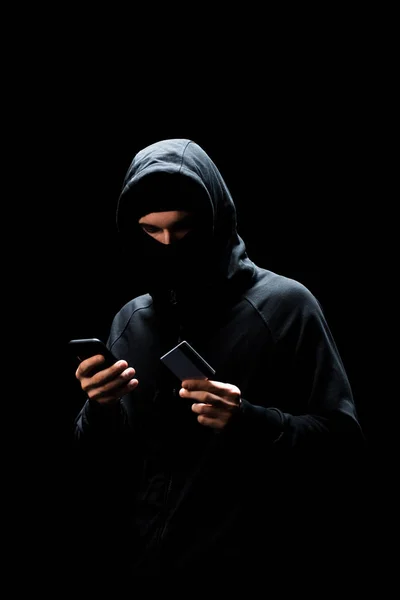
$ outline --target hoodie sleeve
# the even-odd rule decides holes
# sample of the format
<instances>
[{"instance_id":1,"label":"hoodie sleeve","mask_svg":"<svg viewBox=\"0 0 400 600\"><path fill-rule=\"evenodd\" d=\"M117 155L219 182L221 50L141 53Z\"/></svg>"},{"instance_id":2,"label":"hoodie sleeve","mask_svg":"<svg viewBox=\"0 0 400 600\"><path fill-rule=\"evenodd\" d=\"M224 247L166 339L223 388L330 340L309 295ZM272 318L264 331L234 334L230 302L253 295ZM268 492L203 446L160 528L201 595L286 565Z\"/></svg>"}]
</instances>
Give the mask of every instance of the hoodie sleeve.
<instances>
[{"instance_id":1,"label":"hoodie sleeve","mask_svg":"<svg viewBox=\"0 0 400 600\"><path fill-rule=\"evenodd\" d=\"M121 401L111 406L107 405L103 406L94 401L87 399L84 405L78 415L75 421L75 439L78 444L87 438L93 441L96 439L107 440L105 439L113 440L124 427L125 421L125 413Z\"/></svg>"},{"instance_id":2,"label":"hoodie sleeve","mask_svg":"<svg viewBox=\"0 0 400 600\"><path fill-rule=\"evenodd\" d=\"M266 394L269 407L265 407L265 398L261 398L259 403L242 399L241 416L243 427L254 434L257 428L265 432L260 438L285 449L346 448L350 445L363 446L364 438L357 415L351 387L343 363L319 302L307 288L295 281L274 296L268 324L274 343L273 371L278 373L278 382L271 391L267 378L261 394Z\"/></svg>"}]
</instances>

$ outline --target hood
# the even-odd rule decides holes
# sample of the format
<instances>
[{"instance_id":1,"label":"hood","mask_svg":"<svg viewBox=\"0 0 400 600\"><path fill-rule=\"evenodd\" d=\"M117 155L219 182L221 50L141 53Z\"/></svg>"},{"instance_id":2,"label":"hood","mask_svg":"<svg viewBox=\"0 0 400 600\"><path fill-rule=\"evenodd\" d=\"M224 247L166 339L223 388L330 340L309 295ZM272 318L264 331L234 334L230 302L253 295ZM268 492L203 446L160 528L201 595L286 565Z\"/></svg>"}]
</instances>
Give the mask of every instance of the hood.
<instances>
[{"instance_id":1,"label":"hood","mask_svg":"<svg viewBox=\"0 0 400 600\"><path fill-rule=\"evenodd\" d=\"M251 275L254 265L248 258L244 242L238 234L237 227L236 209L230 192L216 165L204 150L194 141L187 139L166 139L152 144L138 152L133 159L124 178L123 187L117 204L116 219L117 228L123 239L123 245L140 260L142 239L141 229L137 223L139 216L154 211L154 197L143 191L152 187L148 183L166 174L174 175L175 181L179 177L199 193L193 193L194 203L210 215L211 225L211 241L207 240L207 253L206 248L208 281L215 284L216 280L223 281L230 281L246 273ZM159 210L168 210L161 202Z\"/></svg>"}]
</instances>

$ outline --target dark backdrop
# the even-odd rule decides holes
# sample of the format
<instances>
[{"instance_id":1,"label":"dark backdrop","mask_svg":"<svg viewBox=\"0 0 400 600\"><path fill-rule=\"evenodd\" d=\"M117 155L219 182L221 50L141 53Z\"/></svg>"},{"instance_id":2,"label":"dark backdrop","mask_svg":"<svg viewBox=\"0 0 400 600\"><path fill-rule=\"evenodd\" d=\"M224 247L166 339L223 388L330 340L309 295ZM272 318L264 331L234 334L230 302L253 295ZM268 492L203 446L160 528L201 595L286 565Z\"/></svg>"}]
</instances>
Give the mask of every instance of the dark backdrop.
<instances>
[{"instance_id":1,"label":"dark backdrop","mask_svg":"<svg viewBox=\"0 0 400 600\"><path fill-rule=\"evenodd\" d=\"M21 155L17 176L17 195L25 202L12 205L23 214L22 258L17 254L12 287L18 286L15 302L21 334L17 336L17 372L12 382L18 401L10 406L14 412L21 409L17 436L11 427L13 455L18 453L26 470L14 472L23 488L15 504L34 526L35 533L30 539L34 548L42 532L51 531L49 550L60 551L66 529L81 531L82 523L71 523L68 503L70 483L69 458L73 419L83 402L65 346L74 337L99 337L105 340L114 312L135 293L134 265L120 260L115 227L115 209L124 175L134 154L145 145L165 137L188 137L199 143L216 162L231 191L238 210L238 228L247 245L249 256L262 266L300 280L319 298L350 378L369 449L368 477L372 494L379 499L371 514L371 499L366 496L367 522L377 522L390 499L394 468L385 386L380 341L386 304L381 298L383 279L377 245L377 226L386 209L377 118L373 118L369 54L338 53L339 43L324 50L294 41L286 50L283 41L255 65L251 52L228 58L228 49L220 55L202 56L188 71L154 68L157 62L137 62L137 54L132 52L132 63L118 65L109 58L106 47L96 52L88 46L83 54L67 45L59 52L55 66L48 46L30 63L17 101L18 113L14 139Z\"/></svg>"}]
</instances>

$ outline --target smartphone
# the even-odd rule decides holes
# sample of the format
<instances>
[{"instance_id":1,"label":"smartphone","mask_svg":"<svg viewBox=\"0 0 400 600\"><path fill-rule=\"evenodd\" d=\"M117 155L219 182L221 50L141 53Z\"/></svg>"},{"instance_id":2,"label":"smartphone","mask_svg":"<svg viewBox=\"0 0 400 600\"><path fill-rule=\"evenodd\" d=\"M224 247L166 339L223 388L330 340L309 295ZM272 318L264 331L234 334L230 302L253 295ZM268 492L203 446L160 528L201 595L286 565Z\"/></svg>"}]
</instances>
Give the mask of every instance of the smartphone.
<instances>
[{"instance_id":1,"label":"smartphone","mask_svg":"<svg viewBox=\"0 0 400 600\"><path fill-rule=\"evenodd\" d=\"M104 342L97 338L84 338L80 339L73 339L68 342L69 347L79 362L80 362L92 356L99 354L103 355L106 360L105 364L100 368L106 368L112 365L118 360L108 348Z\"/></svg>"},{"instance_id":2,"label":"smartphone","mask_svg":"<svg viewBox=\"0 0 400 600\"><path fill-rule=\"evenodd\" d=\"M180 381L187 379L208 379L214 376L215 371L206 361L188 342L184 340L161 357L160 360L177 376Z\"/></svg>"}]
</instances>

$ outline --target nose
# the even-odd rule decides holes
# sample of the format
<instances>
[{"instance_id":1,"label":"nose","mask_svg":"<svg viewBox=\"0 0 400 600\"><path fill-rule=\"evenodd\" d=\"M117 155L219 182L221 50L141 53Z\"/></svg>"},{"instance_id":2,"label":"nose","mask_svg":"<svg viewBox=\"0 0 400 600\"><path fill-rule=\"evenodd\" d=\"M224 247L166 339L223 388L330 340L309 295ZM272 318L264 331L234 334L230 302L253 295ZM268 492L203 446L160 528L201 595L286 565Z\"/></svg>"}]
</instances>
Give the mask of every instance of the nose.
<instances>
[{"instance_id":1,"label":"nose","mask_svg":"<svg viewBox=\"0 0 400 600\"><path fill-rule=\"evenodd\" d=\"M164 229L163 232L162 239L162 243L166 245L172 244L180 238L179 234L168 229Z\"/></svg>"},{"instance_id":2,"label":"nose","mask_svg":"<svg viewBox=\"0 0 400 600\"><path fill-rule=\"evenodd\" d=\"M168 229L164 229L163 231L162 242L163 244L168 245L172 243L172 238L171 233Z\"/></svg>"}]
</instances>

